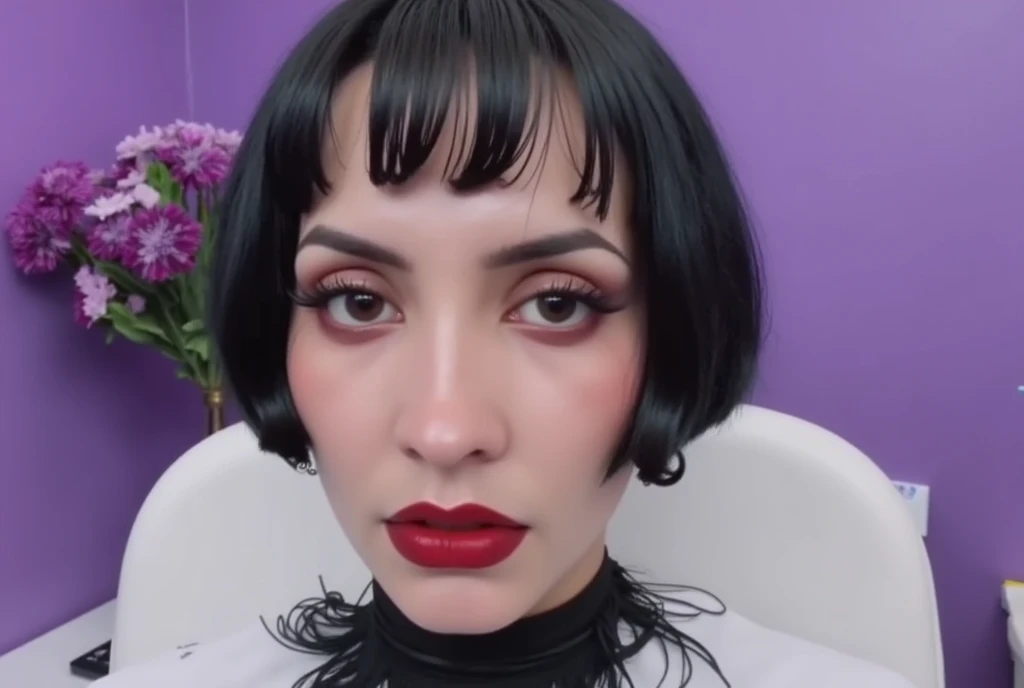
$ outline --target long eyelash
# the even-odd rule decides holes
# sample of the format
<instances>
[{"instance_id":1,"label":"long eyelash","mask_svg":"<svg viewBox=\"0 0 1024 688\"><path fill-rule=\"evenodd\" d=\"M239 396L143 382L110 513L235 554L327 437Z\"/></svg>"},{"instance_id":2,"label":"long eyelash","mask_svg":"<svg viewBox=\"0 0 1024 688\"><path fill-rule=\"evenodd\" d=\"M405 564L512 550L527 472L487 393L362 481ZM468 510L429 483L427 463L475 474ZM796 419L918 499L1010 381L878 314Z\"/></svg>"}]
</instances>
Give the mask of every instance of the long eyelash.
<instances>
[{"instance_id":1,"label":"long eyelash","mask_svg":"<svg viewBox=\"0 0 1024 688\"><path fill-rule=\"evenodd\" d=\"M625 306L615 302L594 286L569 279L538 292L531 298L541 298L555 296L571 298L578 301L594 311L603 314L609 314L622 310ZM294 290L289 293L289 297L297 306L316 309L326 307L332 299L351 294L377 294L364 284L349 281L339 277L327 283L319 283L309 290Z\"/></svg>"},{"instance_id":2,"label":"long eyelash","mask_svg":"<svg viewBox=\"0 0 1024 688\"><path fill-rule=\"evenodd\" d=\"M318 283L311 290L294 290L289 293L289 297L295 305L307 308L322 308L327 306L330 301L341 296L356 294L364 294L377 295L364 284L348 281L341 277L336 277L327 282Z\"/></svg>"},{"instance_id":3,"label":"long eyelash","mask_svg":"<svg viewBox=\"0 0 1024 688\"><path fill-rule=\"evenodd\" d=\"M571 298L583 304L594 311L603 314L610 314L621 310L626 306L615 302L594 286L586 283L581 283L571 279L567 279L563 282L556 284L537 293L533 298L542 298L552 296L557 296Z\"/></svg>"}]
</instances>

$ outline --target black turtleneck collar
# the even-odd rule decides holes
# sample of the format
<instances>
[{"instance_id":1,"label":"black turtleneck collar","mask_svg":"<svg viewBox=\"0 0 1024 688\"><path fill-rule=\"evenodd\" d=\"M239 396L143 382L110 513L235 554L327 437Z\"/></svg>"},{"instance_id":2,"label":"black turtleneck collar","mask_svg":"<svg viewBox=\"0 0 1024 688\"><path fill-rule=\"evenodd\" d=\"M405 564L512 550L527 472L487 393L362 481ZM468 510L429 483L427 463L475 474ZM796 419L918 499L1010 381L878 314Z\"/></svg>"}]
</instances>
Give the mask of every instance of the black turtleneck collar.
<instances>
[{"instance_id":1,"label":"black turtleneck collar","mask_svg":"<svg viewBox=\"0 0 1024 688\"><path fill-rule=\"evenodd\" d=\"M453 635L426 631L409 620L378 584L373 585L374 624L383 644L391 650L390 655L403 674L424 679L432 675L445 680L445 685L464 685L452 682L456 672L468 685L498 685L520 676L534 681L550 677L553 682L571 666L578 670L603 671L608 660L598 646L600 631L615 632L617 620L609 603L613 590L613 561L606 556L597 574L585 588L567 602L546 612L524 618L498 631L475 635Z\"/></svg>"},{"instance_id":2,"label":"black turtleneck collar","mask_svg":"<svg viewBox=\"0 0 1024 688\"><path fill-rule=\"evenodd\" d=\"M296 682L295 688L613 688L627 684L625 663L650 642L676 647L682 656L684 686L690 672L692 657L700 658L722 676L713 657L701 644L680 631L669 619L725 611L684 606L681 611L666 612L664 598L641 585L607 554L596 576L580 593L559 607L521 620L495 632L476 635L441 634L424 630L408 619L375 581L372 600L364 604L349 604L337 593L326 593L325 597L300 603L287 618L279 617L275 638L291 650L325 655L325 663Z\"/></svg>"}]
</instances>

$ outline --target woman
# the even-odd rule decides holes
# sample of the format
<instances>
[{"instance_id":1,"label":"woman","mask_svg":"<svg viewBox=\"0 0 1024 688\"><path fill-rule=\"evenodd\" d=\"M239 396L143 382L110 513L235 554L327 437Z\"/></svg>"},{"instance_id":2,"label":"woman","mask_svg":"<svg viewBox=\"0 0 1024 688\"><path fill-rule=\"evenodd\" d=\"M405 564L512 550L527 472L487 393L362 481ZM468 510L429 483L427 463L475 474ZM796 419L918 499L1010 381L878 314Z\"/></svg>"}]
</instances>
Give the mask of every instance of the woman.
<instances>
[{"instance_id":1,"label":"woman","mask_svg":"<svg viewBox=\"0 0 1024 688\"><path fill-rule=\"evenodd\" d=\"M908 688L907 681L877 667L756 626L700 591L645 586L628 575L605 551L605 528L631 478L667 487L683 476L680 447L729 415L750 386L761 337L761 295L756 250L727 163L697 100L671 60L639 23L609 0L347 0L325 17L297 47L270 86L247 133L225 201L213 268L211 328L242 410L264 446L298 467L312 455L340 525L374 575L371 602L348 602L333 594L300 605L288 618L115 675L98 686L439 688L457 686L558 687Z\"/></svg>"}]
</instances>

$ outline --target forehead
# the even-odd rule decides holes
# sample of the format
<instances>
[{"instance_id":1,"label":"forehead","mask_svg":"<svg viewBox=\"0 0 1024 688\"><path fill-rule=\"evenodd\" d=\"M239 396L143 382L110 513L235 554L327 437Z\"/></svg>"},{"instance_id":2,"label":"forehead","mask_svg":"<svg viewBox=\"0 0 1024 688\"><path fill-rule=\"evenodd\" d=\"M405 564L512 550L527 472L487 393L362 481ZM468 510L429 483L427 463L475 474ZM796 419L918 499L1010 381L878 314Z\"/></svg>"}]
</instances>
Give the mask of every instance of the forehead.
<instances>
[{"instance_id":1,"label":"forehead","mask_svg":"<svg viewBox=\"0 0 1024 688\"><path fill-rule=\"evenodd\" d=\"M439 139L424 164L412 178L398 186L375 186L368 173L370 150L370 109L375 66L368 62L353 70L337 88L332 107L330 135L324 138L323 165L331 186L329 194L319 199L309 216L332 215L343 210L345 215L388 212L404 202L425 205L433 197L438 212L487 215L503 211L531 222L584 225L600 231L603 224L614 234L627 223L629 185L627 170L617 161L608 214L603 220L596 215L596 205L572 200L580 186L586 140L586 126L574 87L567 75L551 71L549 81L538 80L531 106L531 114L520 139L509 143L522 147L522 153L497 183L459 193L451 185L466 160L477 132L479 90L476 84L456 90L457 100L450 105Z\"/></svg>"}]
</instances>

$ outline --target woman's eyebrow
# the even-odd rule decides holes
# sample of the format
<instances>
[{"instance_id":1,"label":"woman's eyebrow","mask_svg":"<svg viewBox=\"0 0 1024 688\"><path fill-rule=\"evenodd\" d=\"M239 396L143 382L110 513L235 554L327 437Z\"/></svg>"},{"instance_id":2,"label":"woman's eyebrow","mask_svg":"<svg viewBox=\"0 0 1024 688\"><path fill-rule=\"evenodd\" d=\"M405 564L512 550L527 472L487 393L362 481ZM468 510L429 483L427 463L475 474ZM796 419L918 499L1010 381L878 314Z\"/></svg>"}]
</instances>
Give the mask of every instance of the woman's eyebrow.
<instances>
[{"instance_id":1,"label":"woman's eyebrow","mask_svg":"<svg viewBox=\"0 0 1024 688\"><path fill-rule=\"evenodd\" d=\"M411 262L395 251L380 244L360 237L340 229L317 224L300 240L297 251L301 251L305 247L311 245L317 245L373 262L391 266L406 271L411 269Z\"/></svg>"},{"instance_id":2,"label":"woman's eyebrow","mask_svg":"<svg viewBox=\"0 0 1024 688\"><path fill-rule=\"evenodd\" d=\"M579 228L573 230L549 234L500 248L484 257L484 265L490 268L501 268L583 250L596 249L605 250L617 256L629 266L630 262L624 253L612 243L593 230L586 228ZM318 245L343 253L406 271L411 269L412 261L390 248L340 229L317 224L300 240L298 250L310 245Z\"/></svg>"},{"instance_id":3,"label":"woman's eyebrow","mask_svg":"<svg viewBox=\"0 0 1024 688\"><path fill-rule=\"evenodd\" d=\"M577 251L592 249L601 249L613 253L629 266L630 262L624 253L609 241L593 230L586 228L580 228L565 232L553 233L502 248L489 255L485 260L487 267L505 267L520 263L543 259Z\"/></svg>"}]
</instances>

